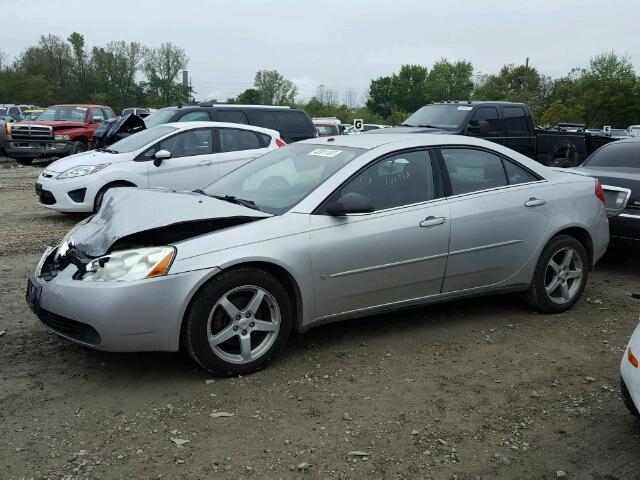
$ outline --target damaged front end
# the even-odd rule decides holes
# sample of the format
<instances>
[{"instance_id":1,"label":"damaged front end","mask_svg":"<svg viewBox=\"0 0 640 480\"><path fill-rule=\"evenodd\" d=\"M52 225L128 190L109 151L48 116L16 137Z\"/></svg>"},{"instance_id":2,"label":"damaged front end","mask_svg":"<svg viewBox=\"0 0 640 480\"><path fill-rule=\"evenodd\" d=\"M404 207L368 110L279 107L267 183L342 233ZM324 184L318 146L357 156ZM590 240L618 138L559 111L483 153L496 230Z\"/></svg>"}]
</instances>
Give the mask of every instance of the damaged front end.
<instances>
[{"instance_id":1,"label":"damaged front end","mask_svg":"<svg viewBox=\"0 0 640 480\"><path fill-rule=\"evenodd\" d=\"M48 282L71 264L77 267L73 279L89 281L124 281L155 277L167 274L177 254L174 244L194 237L269 217L270 214L233 204L192 192L175 192L167 190L144 190L133 188L120 188L109 191L98 214L83 220L65 236L59 246L43 257L38 277Z\"/></svg>"},{"instance_id":2,"label":"damaged front end","mask_svg":"<svg viewBox=\"0 0 640 480\"><path fill-rule=\"evenodd\" d=\"M128 136L143 130L146 128L144 121L138 116L131 113L126 115L103 121L96 130L93 135L96 148L104 148Z\"/></svg>"}]
</instances>

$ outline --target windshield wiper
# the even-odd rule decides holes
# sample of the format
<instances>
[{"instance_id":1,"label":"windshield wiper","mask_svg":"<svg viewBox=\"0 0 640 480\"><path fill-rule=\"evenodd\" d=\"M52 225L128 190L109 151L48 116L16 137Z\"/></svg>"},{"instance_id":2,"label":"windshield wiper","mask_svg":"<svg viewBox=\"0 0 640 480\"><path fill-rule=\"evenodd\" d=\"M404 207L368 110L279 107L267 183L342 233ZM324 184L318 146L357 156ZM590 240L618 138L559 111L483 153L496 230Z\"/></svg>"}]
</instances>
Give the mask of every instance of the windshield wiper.
<instances>
[{"instance_id":1,"label":"windshield wiper","mask_svg":"<svg viewBox=\"0 0 640 480\"><path fill-rule=\"evenodd\" d=\"M202 193L204 194L220 200L226 201L232 203L238 204L246 207L260 211L260 208L256 205L254 201L249 200L236 197L232 195L209 195L203 192Z\"/></svg>"}]
</instances>

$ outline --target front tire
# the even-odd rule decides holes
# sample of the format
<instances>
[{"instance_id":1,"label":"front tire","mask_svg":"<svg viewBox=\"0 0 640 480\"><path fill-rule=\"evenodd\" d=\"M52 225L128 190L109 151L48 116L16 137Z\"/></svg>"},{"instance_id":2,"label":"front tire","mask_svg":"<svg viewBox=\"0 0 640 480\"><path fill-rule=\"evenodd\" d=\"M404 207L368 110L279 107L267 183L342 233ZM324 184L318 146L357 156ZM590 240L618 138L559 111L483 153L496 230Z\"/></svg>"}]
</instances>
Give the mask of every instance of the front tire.
<instances>
[{"instance_id":1,"label":"front tire","mask_svg":"<svg viewBox=\"0 0 640 480\"><path fill-rule=\"evenodd\" d=\"M291 301L287 292L283 285L269 273L259 269L246 267L221 272L197 293L185 318L182 338L184 346L194 360L205 369L217 375L230 376L250 373L259 370L272 361L284 348L293 324L293 311Z\"/></svg>"},{"instance_id":2,"label":"front tire","mask_svg":"<svg viewBox=\"0 0 640 480\"><path fill-rule=\"evenodd\" d=\"M589 262L587 253L583 245L576 238L566 235L560 235L551 239L542 252L535 269L532 281L526 295L527 302L535 309L545 313L560 313L568 310L576 303L582 294L588 280Z\"/></svg>"},{"instance_id":3,"label":"front tire","mask_svg":"<svg viewBox=\"0 0 640 480\"><path fill-rule=\"evenodd\" d=\"M73 155L87 151L87 143L81 140L79 141L74 141L71 148L70 155Z\"/></svg>"},{"instance_id":4,"label":"front tire","mask_svg":"<svg viewBox=\"0 0 640 480\"><path fill-rule=\"evenodd\" d=\"M621 393L623 401L630 413L640 419L640 413L634 404L629 391L623 379L621 379Z\"/></svg>"}]
</instances>

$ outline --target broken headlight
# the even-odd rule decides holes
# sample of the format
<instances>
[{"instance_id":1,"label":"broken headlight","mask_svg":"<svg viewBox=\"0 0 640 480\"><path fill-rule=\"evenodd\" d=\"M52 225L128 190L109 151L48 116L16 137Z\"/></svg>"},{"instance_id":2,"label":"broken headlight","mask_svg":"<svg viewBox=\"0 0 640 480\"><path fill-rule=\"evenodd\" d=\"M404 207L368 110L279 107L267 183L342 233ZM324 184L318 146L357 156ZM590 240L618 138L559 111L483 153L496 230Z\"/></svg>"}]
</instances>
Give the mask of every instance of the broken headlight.
<instances>
[{"instance_id":1,"label":"broken headlight","mask_svg":"<svg viewBox=\"0 0 640 480\"><path fill-rule=\"evenodd\" d=\"M97 165L83 165L74 167L63 172L55 178L61 179L72 178L91 174L99 171L103 169L110 164L99 164Z\"/></svg>"},{"instance_id":2,"label":"broken headlight","mask_svg":"<svg viewBox=\"0 0 640 480\"><path fill-rule=\"evenodd\" d=\"M108 282L113 281L131 281L157 277L166 275L176 254L175 247L153 247L119 251L95 259L86 265L86 271L82 277L84 281Z\"/></svg>"},{"instance_id":3,"label":"broken headlight","mask_svg":"<svg viewBox=\"0 0 640 480\"><path fill-rule=\"evenodd\" d=\"M93 215L84 219L78 223L68 231L61 241L59 245L58 250L55 257L58 259L61 257L65 256L70 247L73 245L72 236L75 231L80 227L89 222L93 217Z\"/></svg>"}]
</instances>

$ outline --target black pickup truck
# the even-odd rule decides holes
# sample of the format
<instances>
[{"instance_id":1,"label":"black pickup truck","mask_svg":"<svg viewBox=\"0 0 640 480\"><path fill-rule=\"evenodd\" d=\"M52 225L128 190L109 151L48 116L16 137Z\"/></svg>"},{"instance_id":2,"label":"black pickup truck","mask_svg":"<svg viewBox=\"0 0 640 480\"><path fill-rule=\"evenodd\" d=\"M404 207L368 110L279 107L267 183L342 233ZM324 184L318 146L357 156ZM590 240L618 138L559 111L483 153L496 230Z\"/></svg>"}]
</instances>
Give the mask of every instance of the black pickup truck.
<instances>
[{"instance_id":1,"label":"black pickup truck","mask_svg":"<svg viewBox=\"0 0 640 480\"><path fill-rule=\"evenodd\" d=\"M429 104L421 108L408 118L400 127L371 131L366 134L405 133L447 133L478 137L504 145L529 157L547 166L560 167L573 167L578 165L600 146L615 139L593 135L583 129L535 129L529 106L522 103L488 101L453 101Z\"/></svg>"}]
</instances>

